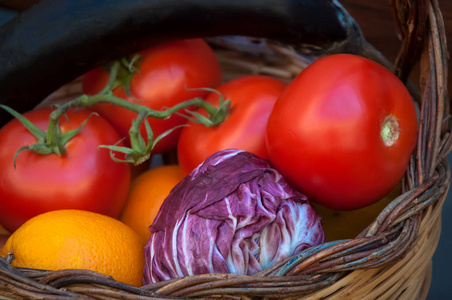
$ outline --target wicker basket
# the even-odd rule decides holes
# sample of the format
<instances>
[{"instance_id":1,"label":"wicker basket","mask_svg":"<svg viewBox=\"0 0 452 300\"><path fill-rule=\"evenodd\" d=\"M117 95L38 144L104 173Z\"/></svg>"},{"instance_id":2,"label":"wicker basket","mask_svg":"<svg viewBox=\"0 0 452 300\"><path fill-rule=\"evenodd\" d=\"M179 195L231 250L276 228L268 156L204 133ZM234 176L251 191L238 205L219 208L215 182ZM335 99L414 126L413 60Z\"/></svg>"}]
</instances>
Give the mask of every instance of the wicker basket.
<instances>
[{"instance_id":1,"label":"wicker basket","mask_svg":"<svg viewBox=\"0 0 452 300\"><path fill-rule=\"evenodd\" d=\"M447 90L447 53L443 21L437 0L423 1L393 1L391 5L404 42L394 69L397 75L404 80L408 78L413 65L420 61L419 91L419 105L420 115L418 143L410 161L403 183L403 193L388 205L368 228L354 239L330 242L305 251L279 264L253 276L246 276L226 274L209 274L182 278L137 288L117 282L109 277L86 270L70 270L54 271L14 268L0 258L0 295L9 299L69 299L81 297L102 299L211 298L251 299L258 298L335 299L425 299L430 285L432 264L431 260L440 236L442 206L449 188L450 170L446 157L452 146L451 128ZM217 52L227 80L245 74L268 74L289 81L310 62L310 58L299 54L296 50L263 40L250 40L237 37L232 39L214 39L210 40ZM58 101L77 96L80 92L80 81L75 81L53 94L47 101Z\"/></svg>"}]
</instances>

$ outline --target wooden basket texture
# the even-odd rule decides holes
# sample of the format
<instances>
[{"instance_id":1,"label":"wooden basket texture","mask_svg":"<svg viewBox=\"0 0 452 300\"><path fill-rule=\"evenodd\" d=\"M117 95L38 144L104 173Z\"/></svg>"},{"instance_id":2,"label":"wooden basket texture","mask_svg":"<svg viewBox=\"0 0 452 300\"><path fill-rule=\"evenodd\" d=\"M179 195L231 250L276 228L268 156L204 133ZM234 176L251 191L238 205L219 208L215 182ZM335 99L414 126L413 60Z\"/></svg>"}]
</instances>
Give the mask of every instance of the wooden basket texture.
<instances>
[{"instance_id":1,"label":"wooden basket texture","mask_svg":"<svg viewBox=\"0 0 452 300\"><path fill-rule=\"evenodd\" d=\"M394 14L395 24L403 40L401 51L393 70L403 81L408 78L413 65L419 65L418 92L413 94L419 105L420 116L418 142L403 180L403 192L384 209L371 225L354 239L330 242L307 250L279 264L253 276L246 276L226 274L210 274L187 277L145 286L139 288L120 283L107 276L85 270L70 270L54 271L14 268L0 258L0 296L9 299L71 299L75 298L98 299L161 299L206 298L248 299L263 298L326 299L425 299L430 285L432 264L431 260L440 236L442 206L449 188L450 170L446 157L451 149L452 140L447 89L447 63L448 56L442 15L437 0L415 1L403 1L391 0L390 4ZM289 81L310 62L310 58L300 54L297 50L268 41L234 37L209 40L217 52L227 80L246 74L267 74ZM47 101L59 101L80 95L80 81L75 81L53 94Z\"/></svg>"}]
</instances>

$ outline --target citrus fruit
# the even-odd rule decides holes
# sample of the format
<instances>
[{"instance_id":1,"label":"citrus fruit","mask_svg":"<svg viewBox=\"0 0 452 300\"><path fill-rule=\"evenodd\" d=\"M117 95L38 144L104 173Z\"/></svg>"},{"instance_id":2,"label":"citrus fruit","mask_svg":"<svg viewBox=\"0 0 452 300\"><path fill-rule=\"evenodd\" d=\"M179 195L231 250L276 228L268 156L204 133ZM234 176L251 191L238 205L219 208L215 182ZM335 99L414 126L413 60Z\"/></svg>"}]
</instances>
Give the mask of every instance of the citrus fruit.
<instances>
[{"instance_id":1,"label":"citrus fruit","mask_svg":"<svg viewBox=\"0 0 452 300\"><path fill-rule=\"evenodd\" d=\"M165 165L150 169L142 173L132 181L127 201L120 217L121 221L136 231L146 243L150 235L149 228L158 212L162 203L176 184L184 178L183 173L178 165Z\"/></svg>"},{"instance_id":2,"label":"citrus fruit","mask_svg":"<svg viewBox=\"0 0 452 300\"><path fill-rule=\"evenodd\" d=\"M27 221L12 234L0 252L1 256L5 257L12 253L13 257L11 265L19 267L50 270L73 269L86 269L112 276L115 280L139 287L142 283L142 275L144 264L144 243L134 231L120 221L107 216L91 212L79 210L57 210L41 214Z\"/></svg>"}]
</instances>

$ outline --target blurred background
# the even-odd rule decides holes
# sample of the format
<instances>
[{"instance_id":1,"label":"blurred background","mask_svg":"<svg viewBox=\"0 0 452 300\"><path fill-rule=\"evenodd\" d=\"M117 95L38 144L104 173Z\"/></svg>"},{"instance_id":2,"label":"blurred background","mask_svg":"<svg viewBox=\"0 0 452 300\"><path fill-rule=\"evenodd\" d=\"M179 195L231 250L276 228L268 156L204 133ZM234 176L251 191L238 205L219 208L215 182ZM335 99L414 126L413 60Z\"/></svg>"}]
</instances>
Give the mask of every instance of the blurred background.
<instances>
[{"instance_id":1,"label":"blurred background","mask_svg":"<svg viewBox=\"0 0 452 300\"><path fill-rule=\"evenodd\" d=\"M392 16L390 8L389 1L373 0L339 0L343 5L356 20L360 26L367 40L383 53L387 57L393 62L396 58L401 44ZM452 270L452 258L449 256L452 251L452 197L450 192L443 207L442 231L441 238L433 259L433 273L431 285L427 300L436 300L449 299L452 292L452 287L449 270ZM0 24L4 23L21 11L40 1L38 0L0 0ZM439 0L440 5L445 23L449 49L452 48L452 0ZM449 75L448 88L452 93L452 75ZM452 67L449 65L449 74L452 74ZM449 162L452 162L452 153L449 156Z\"/></svg>"}]
</instances>

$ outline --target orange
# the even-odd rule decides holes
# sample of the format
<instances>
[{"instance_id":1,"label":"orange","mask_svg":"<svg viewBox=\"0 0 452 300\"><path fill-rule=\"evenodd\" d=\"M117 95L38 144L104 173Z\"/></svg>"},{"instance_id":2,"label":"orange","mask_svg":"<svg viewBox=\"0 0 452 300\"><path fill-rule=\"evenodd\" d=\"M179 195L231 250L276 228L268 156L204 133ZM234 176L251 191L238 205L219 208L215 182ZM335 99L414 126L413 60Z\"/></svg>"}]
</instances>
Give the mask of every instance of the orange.
<instances>
[{"instance_id":1,"label":"orange","mask_svg":"<svg viewBox=\"0 0 452 300\"><path fill-rule=\"evenodd\" d=\"M115 280L136 286L142 286L142 275L144 264L144 244L140 237L130 228L116 219L96 213L78 210L56 210L39 215L27 221L12 234L0 252L1 256L6 257L10 253L14 255L11 265L19 267L50 270L73 269L86 269L112 276Z\"/></svg>"},{"instance_id":2,"label":"orange","mask_svg":"<svg viewBox=\"0 0 452 300\"><path fill-rule=\"evenodd\" d=\"M149 228L157 214L163 202L175 185L185 177L178 165L165 165L150 169L142 173L132 181L127 201L120 217L121 221L136 231L146 243L150 236Z\"/></svg>"}]
</instances>

